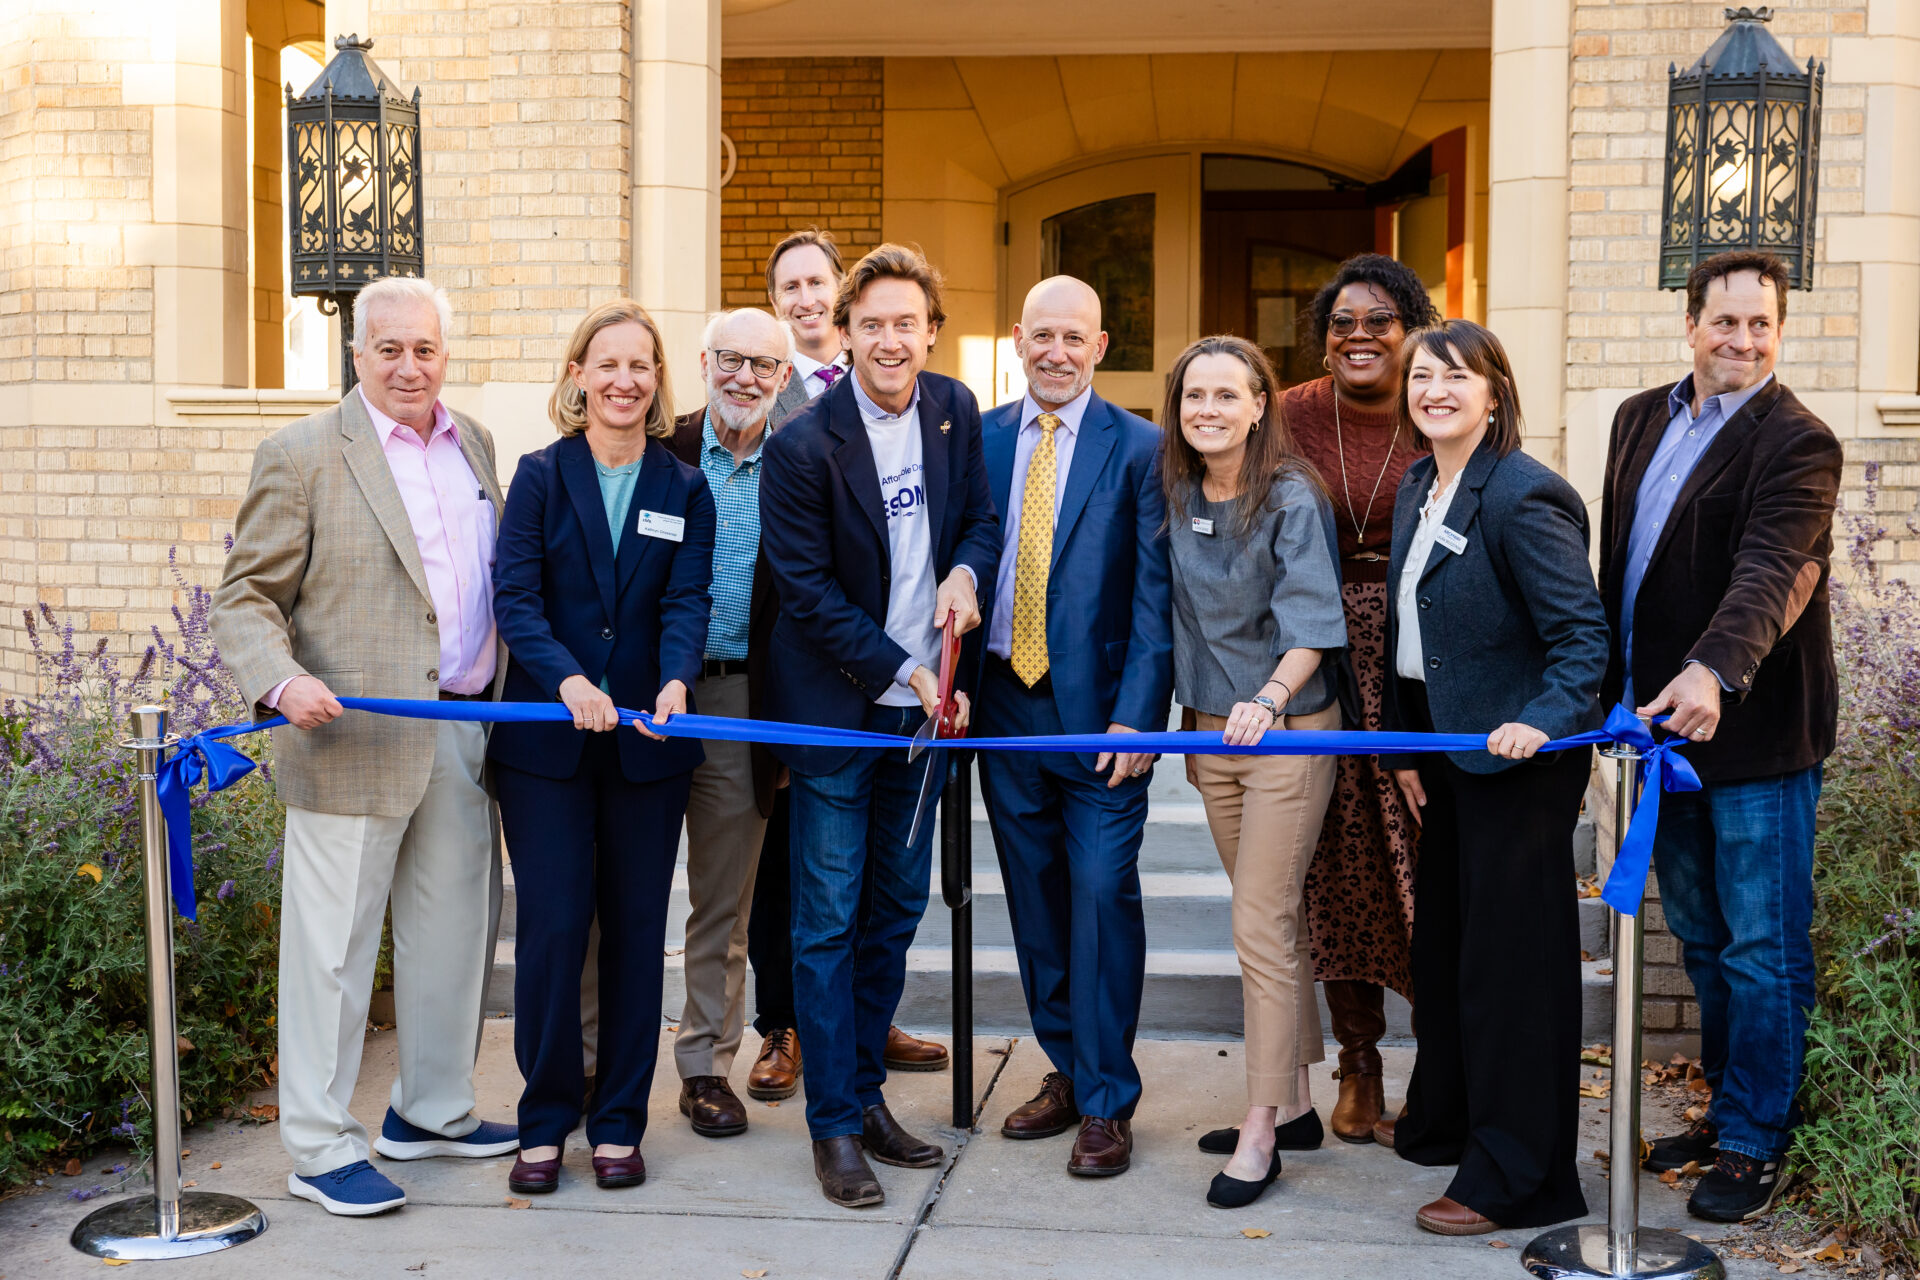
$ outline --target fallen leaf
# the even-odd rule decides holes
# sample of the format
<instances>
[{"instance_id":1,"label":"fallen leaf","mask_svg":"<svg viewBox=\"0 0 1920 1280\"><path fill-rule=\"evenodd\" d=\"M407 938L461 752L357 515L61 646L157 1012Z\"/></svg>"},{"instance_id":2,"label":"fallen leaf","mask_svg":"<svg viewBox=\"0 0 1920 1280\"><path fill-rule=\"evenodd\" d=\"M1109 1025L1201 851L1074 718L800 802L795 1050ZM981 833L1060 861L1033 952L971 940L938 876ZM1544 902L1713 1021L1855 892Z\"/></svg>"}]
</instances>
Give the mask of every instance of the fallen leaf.
<instances>
[{"instance_id":1,"label":"fallen leaf","mask_svg":"<svg viewBox=\"0 0 1920 1280\"><path fill-rule=\"evenodd\" d=\"M209 1168L212 1170L218 1170L222 1168L222 1163L218 1161L215 1161L210 1164Z\"/></svg>"},{"instance_id":2,"label":"fallen leaf","mask_svg":"<svg viewBox=\"0 0 1920 1280\"><path fill-rule=\"evenodd\" d=\"M262 1122L277 1122L280 1110L276 1104L260 1104L249 1107L248 1112L251 1117Z\"/></svg>"},{"instance_id":3,"label":"fallen leaf","mask_svg":"<svg viewBox=\"0 0 1920 1280\"><path fill-rule=\"evenodd\" d=\"M505 1201L506 1207L513 1210L522 1210L530 1208L531 1204L530 1200L511 1197L507 1197Z\"/></svg>"},{"instance_id":4,"label":"fallen leaf","mask_svg":"<svg viewBox=\"0 0 1920 1280\"><path fill-rule=\"evenodd\" d=\"M1778 1265L1778 1271L1783 1274L1795 1274L1799 1272L1803 1269L1800 1263L1796 1262L1789 1262Z\"/></svg>"},{"instance_id":5,"label":"fallen leaf","mask_svg":"<svg viewBox=\"0 0 1920 1280\"><path fill-rule=\"evenodd\" d=\"M83 1172L82 1162L77 1158L70 1158L63 1171L66 1177L79 1177Z\"/></svg>"},{"instance_id":6,"label":"fallen leaf","mask_svg":"<svg viewBox=\"0 0 1920 1280\"><path fill-rule=\"evenodd\" d=\"M1609 976L1613 974L1614 970L1610 967L1595 969L1595 973L1600 976Z\"/></svg>"},{"instance_id":7,"label":"fallen leaf","mask_svg":"<svg viewBox=\"0 0 1920 1280\"><path fill-rule=\"evenodd\" d=\"M1696 1122L1704 1117L1706 1113L1706 1107L1702 1105L1696 1105L1686 1109L1683 1118L1690 1124Z\"/></svg>"},{"instance_id":8,"label":"fallen leaf","mask_svg":"<svg viewBox=\"0 0 1920 1280\"><path fill-rule=\"evenodd\" d=\"M1681 1177L1696 1177L1702 1174L1702 1169L1698 1162L1690 1160L1683 1165L1679 1171Z\"/></svg>"},{"instance_id":9,"label":"fallen leaf","mask_svg":"<svg viewBox=\"0 0 1920 1280\"><path fill-rule=\"evenodd\" d=\"M766 1103L767 1106L773 1108L778 1108L782 1103L778 1100L771 1100Z\"/></svg>"},{"instance_id":10,"label":"fallen leaf","mask_svg":"<svg viewBox=\"0 0 1920 1280\"><path fill-rule=\"evenodd\" d=\"M190 1148L183 1148L180 1152L181 1157L186 1157L191 1156L192 1152Z\"/></svg>"},{"instance_id":11,"label":"fallen leaf","mask_svg":"<svg viewBox=\"0 0 1920 1280\"><path fill-rule=\"evenodd\" d=\"M90 877L97 883L101 882L103 878L102 869L94 863L88 862L80 865L76 870L76 875Z\"/></svg>"},{"instance_id":12,"label":"fallen leaf","mask_svg":"<svg viewBox=\"0 0 1920 1280\"><path fill-rule=\"evenodd\" d=\"M1585 949L1580 950L1580 957L1582 962L1589 962L1595 958Z\"/></svg>"},{"instance_id":13,"label":"fallen leaf","mask_svg":"<svg viewBox=\"0 0 1920 1280\"><path fill-rule=\"evenodd\" d=\"M1658 1174L1658 1180L1663 1184L1671 1186L1677 1184L1680 1179L1680 1175L1678 1171L1669 1169Z\"/></svg>"},{"instance_id":14,"label":"fallen leaf","mask_svg":"<svg viewBox=\"0 0 1920 1280\"><path fill-rule=\"evenodd\" d=\"M1689 1092L1704 1093L1710 1092L1710 1086L1704 1077L1693 1077L1688 1080L1686 1086Z\"/></svg>"},{"instance_id":15,"label":"fallen leaf","mask_svg":"<svg viewBox=\"0 0 1920 1280\"><path fill-rule=\"evenodd\" d=\"M177 1036L177 1050L179 1054L184 1055L193 1052L196 1047L190 1039L183 1034Z\"/></svg>"},{"instance_id":16,"label":"fallen leaf","mask_svg":"<svg viewBox=\"0 0 1920 1280\"><path fill-rule=\"evenodd\" d=\"M1810 1260L1825 1262L1845 1262L1847 1253L1842 1245L1836 1241L1828 1243L1817 1251L1810 1255Z\"/></svg>"},{"instance_id":17,"label":"fallen leaf","mask_svg":"<svg viewBox=\"0 0 1920 1280\"><path fill-rule=\"evenodd\" d=\"M744 1269L740 1274L748 1280L760 1280L768 1274L767 1269L763 1268L757 1269Z\"/></svg>"},{"instance_id":18,"label":"fallen leaf","mask_svg":"<svg viewBox=\"0 0 1920 1280\"><path fill-rule=\"evenodd\" d=\"M197 1181L193 1180L188 1180L181 1184L183 1188L192 1188L198 1186Z\"/></svg>"},{"instance_id":19,"label":"fallen leaf","mask_svg":"<svg viewBox=\"0 0 1920 1280\"><path fill-rule=\"evenodd\" d=\"M1490 1248L1499 1249L1509 1249L1512 1247L1508 1242L1500 1240L1493 1240L1488 1242Z\"/></svg>"},{"instance_id":20,"label":"fallen leaf","mask_svg":"<svg viewBox=\"0 0 1920 1280\"><path fill-rule=\"evenodd\" d=\"M1271 1231L1260 1228L1243 1228L1241 1234L1245 1237L1251 1239L1256 1239L1267 1238L1271 1236Z\"/></svg>"},{"instance_id":21,"label":"fallen leaf","mask_svg":"<svg viewBox=\"0 0 1920 1280\"><path fill-rule=\"evenodd\" d=\"M128 1264L128 1260L124 1259L110 1258L101 1259L104 1265L113 1266L123 1266Z\"/></svg>"},{"instance_id":22,"label":"fallen leaf","mask_svg":"<svg viewBox=\"0 0 1920 1280\"><path fill-rule=\"evenodd\" d=\"M1580 1096L1590 1098L1605 1098L1610 1096L1610 1082L1600 1081L1602 1082L1582 1082L1579 1088Z\"/></svg>"}]
</instances>

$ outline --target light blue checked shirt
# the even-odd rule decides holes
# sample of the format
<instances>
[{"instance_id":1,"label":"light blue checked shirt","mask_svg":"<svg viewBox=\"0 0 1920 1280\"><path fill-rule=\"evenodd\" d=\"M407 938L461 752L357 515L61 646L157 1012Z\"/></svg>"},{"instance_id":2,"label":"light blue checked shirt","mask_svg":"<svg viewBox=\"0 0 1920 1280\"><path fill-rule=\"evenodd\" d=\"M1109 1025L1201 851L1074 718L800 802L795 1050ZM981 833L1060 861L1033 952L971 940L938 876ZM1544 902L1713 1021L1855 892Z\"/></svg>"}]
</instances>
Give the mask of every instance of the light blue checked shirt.
<instances>
[{"instance_id":1,"label":"light blue checked shirt","mask_svg":"<svg viewBox=\"0 0 1920 1280\"><path fill-rule=\"evenodd\" d=\"M701 468L708 481L716 507L716 530L711 591L713 606L704 656L717 660L744 660L748 655L751 589L760 536L759 498L761 453L766 435L752 453L737 463L732 453L717 440L710 408L703 420Z\"/></svg>"}]
</instances>

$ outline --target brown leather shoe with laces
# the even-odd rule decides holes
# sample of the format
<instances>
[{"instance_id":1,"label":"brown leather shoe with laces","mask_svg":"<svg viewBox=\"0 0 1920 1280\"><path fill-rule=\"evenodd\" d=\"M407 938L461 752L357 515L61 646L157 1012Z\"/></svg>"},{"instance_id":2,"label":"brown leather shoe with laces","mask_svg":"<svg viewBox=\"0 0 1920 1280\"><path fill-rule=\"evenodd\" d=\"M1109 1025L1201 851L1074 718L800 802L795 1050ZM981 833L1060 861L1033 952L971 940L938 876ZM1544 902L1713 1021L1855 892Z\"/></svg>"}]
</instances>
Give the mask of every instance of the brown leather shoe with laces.
<instances>
[{"instance_id":1,"label":"brown leather shoe with laces","mask_svg":"<svg viewBox=\"0 0 1920 1280\"><path fill-rule=\"evenodd\" d=\"M745 1132L748 1122L744 1105L733 1092L727 1080L718 1076L695 1076L684 1081L679 1100L679 1111L689 1117L695 1134L708 1137L732 1136Z\"/></svg>"},{"instance_id":2,"label":"brown leather shoe with laces","mask_svg":"<svg viewBox=\"0 0 1920 1280\"><path fill-rule=\"evenodd\" d=\"M1124 1173L1129 1168L1132 1143L1130 1121L1097 1117L1082 1117L1067 1169L1072 1174L1082 1176L1110 1176Z\"/></svg>"},{"instance_id":3,"label":"brown leather shoe with laces","mask_svg":"<svg viewBox=\"0 0 1920 1280\"><path fill-rule=\"evenodd\" d=\"M890 1027L882 1059L889 1070L908 1071L934 1071L946 1068L949 1062L949 1053L945 1046L909 1035L897 1027Z\"/></svg>"},{"instance_id":4,"label":"brown leather shoe with laces","mask_svg":"<svg viewBox=\"0 0 1920 1280\"><path fill-rule=\"evenodd\" d=\"M1059 1134L1078 1123L1081 1117L1075 1104L1072 1080L1062 1073L1053 1070L1044 1077L1040 1090L1034 1097L1013 1110L1002 1124L1003 1137L1020 1140L1046 1138Z\"/></svg>"},{"instance_id":5,"label":"brown leather shoe with laces","mask_svg":"<svg viewBox=\"0 0 1920 1280\"><path fill-rule=\"evenodd\" d=\"M758 1100L769 1101L788 1099L797 1091L799 1078L804 1070L797 1033L791 1028L780 1028L769 1032L765 1038L759 1056L754 1063L748 1078L747 1089L749 1096Z\"/></svg>"}]
</instances>

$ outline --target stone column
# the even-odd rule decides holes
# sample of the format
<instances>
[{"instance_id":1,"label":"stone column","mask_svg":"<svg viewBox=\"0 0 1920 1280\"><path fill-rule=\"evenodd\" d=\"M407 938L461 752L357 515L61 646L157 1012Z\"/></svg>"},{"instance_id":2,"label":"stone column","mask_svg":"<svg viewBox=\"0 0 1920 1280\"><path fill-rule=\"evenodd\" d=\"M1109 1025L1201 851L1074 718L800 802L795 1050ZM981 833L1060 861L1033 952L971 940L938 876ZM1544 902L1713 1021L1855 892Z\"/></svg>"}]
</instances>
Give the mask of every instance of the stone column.
<instances>
[{"instance_id":1,"label":"stone column","mask_svg":"<svg viewBox=\"0 0 1920 1280\"><path fill-rule=\"evenodd\" d=\"M252 262L253 386L278 389L284 386L285 324L283 272L287 227L283 196L283 160L287 138L282 123L284 95L279 77L280 47L253 40L253 79L252 86L254 157L252 177L253 226Z\"/></svg>"},{"instance_id":2,"label":"stone column","mask_svg":"<svg viewBox=\"0 0 1920 1280\"><path fill-rule=\"evenodd\" d=\"M688 410L702 402L698 369L699 337L708 315L720 306L720 141L721 0L633 0L633 217L632 295L647 308L661 328L678 410Z\"/></svg>"},{"instance_id":3,"label":"stone column","mask_svg":"<svg viewBox=\"0 0 1920 1280\"><path fill-rule=\"evenodd\" d=\"M245 4L240 0L156 0L164 14L154 20L153 62L127 65L122 86L125 104L151 106L154 133L152 221L126 227L129 263L153 268L155 357L154 380L159 385L246 386L249 378L246 216L249 186L246 161Z\"/></svg>"},{"instance_id":4,"label":"stone column","mask_svg":"<svg viewBox=\"0 0 1920 1280\"><path fill-rule=\"evenodd\" d=\"M1489 170L1489 241L1492 246L1487 271L1487 326L1499 335L1512 360L1526 422L1528 451L1564 471L1574 446L1562 443L1568 265L1569 75L1571 0L1493 0ZM1591 489L1576 477L1585 497L1597 498L1600 476L1594 474Z\"/></svg>"}]
</instances>

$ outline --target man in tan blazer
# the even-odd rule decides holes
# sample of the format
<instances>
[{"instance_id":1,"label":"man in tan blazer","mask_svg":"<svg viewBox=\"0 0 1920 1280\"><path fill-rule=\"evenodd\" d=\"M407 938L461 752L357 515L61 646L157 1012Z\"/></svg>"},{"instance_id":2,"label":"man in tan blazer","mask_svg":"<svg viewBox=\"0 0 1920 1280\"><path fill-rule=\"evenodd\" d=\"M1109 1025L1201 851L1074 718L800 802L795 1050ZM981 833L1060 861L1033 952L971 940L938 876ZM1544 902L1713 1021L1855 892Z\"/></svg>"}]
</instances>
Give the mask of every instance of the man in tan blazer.
<instances>
[{"instance_id":1,"label":"man in tan blazer","mask_svg":"<svg viewBox=\"0 0 1920 1280\"><path fill-rule=\"evenodd\" d=\"M518 1148L515 1128L474 1118L472 1072L501 889L494 812L482 779L486 725L344 713L336 695L449 700L492 699L504 662L491 611L491 564L501 498L489 432L440 403L450 311L445 294L421 279L376 281L359 294L352 345L360 385L336 406L278 431L259 446L211 621L224 660L251 702L290 721L274 731L274 780L287 807L278 1006L281 1138L294 1163L288 1191L343 1216L365 1216L404 1205L405 1192L369 1164L367 1131L350 1113L383 918L392 903L399 1071L375 1151L391 1159L500 1155Z\"/></svg>"}]
</instances>

